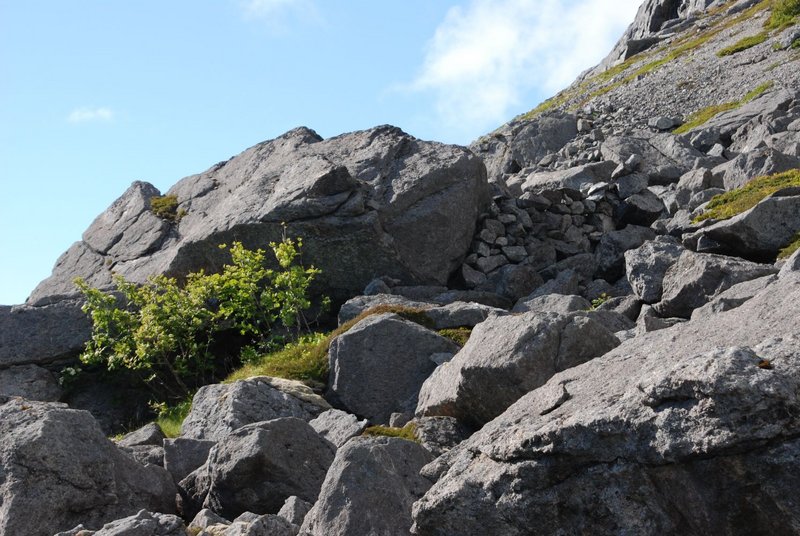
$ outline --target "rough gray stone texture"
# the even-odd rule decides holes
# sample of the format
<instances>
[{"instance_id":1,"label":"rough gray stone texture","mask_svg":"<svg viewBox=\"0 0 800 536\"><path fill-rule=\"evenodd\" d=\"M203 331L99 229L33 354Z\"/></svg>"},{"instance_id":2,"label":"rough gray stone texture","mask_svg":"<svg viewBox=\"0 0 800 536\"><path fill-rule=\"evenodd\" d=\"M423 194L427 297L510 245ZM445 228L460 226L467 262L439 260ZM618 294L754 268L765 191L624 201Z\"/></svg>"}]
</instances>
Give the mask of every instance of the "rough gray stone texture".
<instances>
[{"instance_id":1,"label":"rough gray stone texture","mask_svg":"<svg viewBox=\"0 0 800 536\"><path fill-rule=\"evenodd\" d=\"M685 249L675 238L667 236L660 236L653 240L646 242L638 248L625 252L625 272L632 289L639 299L645 303L652 304L660 301L662 292L662 282L669 267L676 262Z\"/></svg>"},{"instance_id":2,"label":"rough gray stone texture","mask_svg":"<svg viewBox=\"0 0 800 536\"><path fill-rule=\"evenodd\" d=\"M602 161L602 162L580 165L569 169L556 171L535 172L523 178L507 181L511 192L517 195L527 192L535 194L562 189L583 190L593 184L610 180L616 164L610 161Z\"/></svg>"},{"instance_id":3,"label":"rough gray stone texture","mask_svg":"<svg viewBox=\"0 0 800 536\"><path fill-rule=\"evenodd\" d=\"M762 147L740 155L726 165L724 175L724 186L726 190L732 190L743 186L756 177L782 172L800 167L800 159L795 157L783 154L771 148Z\"/></svg>"},{"instance_id":4,"label":"rough gray stone texture","mask_svg":"<svg viewBox=\"0 0 800 536\"><path fill-rule=\"evenodd\" d=\"M116 443L120 446L129 447L143 445L149 445L162 446L165 436L157 423L150 423L124 436Z\"/></svg>"},{"instance_id":5,"label":"rough gray stone texture","mask_svg":"<svg viewBox=\"0 0 800 536\"><path fill-rule=\"evenodd\" d=\"M567 270L559 271L555 277L544 284L522 300L528 300L553 294L570 295L577 295L579 292L581 278L574 269L568 269Z\"/></svg>"},{"instance_id":6,"label":"rough gray stone texture","mask_svg":"<svg viewBox=\"0 0 800 536\"><path fill-rule=\"evenodd\" d=\"M734 284L776 273L777 269L770 265L758 264L733 257L685 251L667 271L663 280L662 300L654 306L659 315L663 317L674 317L689 318L693 310L705 304L714 297Z\"/></svg>"},{"instance_id":7,"label":"rough gray stone texture","mask_svg":"<svg viewBox=\"0 0 800 536\"><path fill-rule=\"evenodd\" d=\"M0 405L0 476L0 534L12 535L49 536L57 532L70 529L81 523L95 530L103 524L135 513L142 508L165 513L174 513L175 487L169 474L162 468L154 466L144 467L122 452L106 437L88 412L69 409L62 404L13 399Z\"/></svg>"},{"instance_id":8,"label":"rough gray stone texture","mask_svg":"<svg viewBox=\"0 0 800 536\"><path fill-rule=\"evenodd\" d=\"M281 516L270 514L258 516L251 521L235 521L228 527L224 531L223 536L296 536L298 532L299 527L291 523Z\"/></svg>"},{"instance_id":9,"label":"rough gray stone texture","mask_svg":"<svg viewBox=\"0 0 800 536\"><path fill-rule=\"evenodd\" d=\"M305 518L299 534L306 536L356 536L371 534L406 536L411 526L411 506L430 488L431 482L419 475L420 469L434 458L418 443L397 438L381 437L365 437L353 440L338 451L323 484L317 502Z\"/></svg>"},{"instance_id":10,"label":"rough gray stone texture","mask_svg":"<svg viewBox=\"0 0 800 536\"><path fill-rule=\"evenodd\" d=\"M610 232L603 235L595 250L595 257L597 265L596 275L608 281L615 281L624 275L625 265L625 251L637 248L647 241L655 238L655 232L647 227L628 225L623 229Z\"/></svg>"},{"instance_id":11,"label":"rough gray stone texture","mask_svg":"<svg viewBox=\"0 0 800 536\"><path fill-rule=\"evenodd\" d=\"M246 511L276 514L289 496L297 496L311 503L315 502L321 485L336 450L334 445L320 436L304 420L289 417L246 425L232 432L212 449L206 464L185 478L180 484L191 503L199 507L208 508L225 518L232 519ZM183 503L184 515L188 512L187 503Z\"/></svg>"},{"instance_id":12,"label":"rough gray stone texture","mask_svg":"<svg viewBox=\"0 0 800 536\"><path fill-rule=\"evenodd\" d=\"M46 369L33 364L13 366L6 369L0 369L0 396L17 396L32 400L47 401L59 401L62 395L62 390L55 376Z\"/></svg>"},{"instance_id":13,"label":"rough gray stone texture","mask_svg":"<svg viewBox=\"0 0 800 536\"><path fill-rule=\"evenodd\" d=\"M382 305L405 307L419 309L425 309L436 306L426 301L412 300L402 296L391 294L376 294L367 296L357 296L348 300L342 305L338 314L338 323L340 325L352 319L369 310Z\"/></svg>"},{"instance_id":14,"label":"rough gray stone texture","mask_svg":"<svg viewBox=\"0 0 800 536\"><path fill-rule=\"evenodd\" d=\"M88 318L81 310L80 304L76 302L61 302L47 307L33 307L25 305L11 306L0 306L0 369L14 365L35 364L47 364L73 358L82 350L91 333L91 324Z\"/></svg>"},{"instance_id":15,"label":"rough gray stone texture","mask_svg":"<svg viewBox=\"0 0 800 536\"><path fill-rule=\"evenodd\" d=\"M452 417L440 416L435 416L431 417L419 417L414 419L415 427L415 434L421 445L427 449L435 458L449 451L466 439L471 435L471 431L456 419Z\"/></svg>"},{"instance_id":16,"label":"rough gray stone texture","mask_svg":"<svg viewBox=\"0 0 800 536\"><path fill-rule=\"evenodd\" d=\"M553 377L545 386L525 396L503 414L423 472L443 475L414 508L415 533L421 536L453 534L570 534L588 531L594 534L741 534L797 532L800 507L795 490L800 473L800 432L798 391L800 383L800 275L779 280L739 308L630 339L606 355ZM758 367L766 359L773 368Z\"/></svg>"},{"instance_id":17,"label":"rough gray stone texture","mask_svg":"<svg viewBox=\"0 0 800 536\"><path fill-rule=\"evenodd\" d=\"M198 390L193 399L191 410L181 426L181 437L219 441L238 428L248 424L284 417L296 417L309 421L330 407L327 402L302 383L270 377L256 377L227 384L214 384L205 386Z\"/></svg>"},{"instance_id":18,"label":"rough gray stone texture","mask_svg":"<svg viewBox=\"0 0 800 536\"><path fill-rule=\"evenodd\" d=\"M695 149L687 142L670 134L652 134L644 132L636 132L634 136L614 137L608 138L602 145L601 150L604 158L622 164L633 155L637 155L641 157L639 172L648 176L650 185L657 184L667 184L677 182L681 176L693 168L698 161L705 163L710 167L712 161L702 153Z\"/></svg>"},{"instance_id":19,"label":"rough gray stone texture","mask_svg":"<svg viewBox=\"0 0 800 536\"><path fill-rule=\"evenodd\" d=\"M470 149L485 162L490 183L504 183L505 177L537 163L548 154L558 151L577 134L576 117L570 114L556 113L543 115L535 120L508 124L492 134L481 138L471 145Z\"/></svg>"},{"instance_id":20,"label":"rough gray stone texture","mask_svg":"<svg viewBox=\"0 0 800 536\"><path fill-rule=\"evenodd\" d=\"M451 272L460 267L471 241L477 216L489 197L485 169L480 159L462 147L418 140L395 127L381 126L324 140L311 130L302 127L255 146L205 172L182 179L166 193L177 197L180 209L187 211L178 224L169 224L149 213L149 201L158 191L143 183L137 183L94 222L84 235L83 244L96 254L90 267L73 258L78 252L70 252L58 262L52 276L40 284L30 298L35 301L73 292L72 278L94 274L99 256L106 271L112 270L138 283L159 272L178 276L203 269L215 271L227 260L217 246L237 238L250 248L263 247L281 238L285 221L287 235L304 237L303 261L322 269L319 281L334 298L345 299L358 293L378 274L396 278L407 284L445 284Z\"/></svg>"},{"instance_id":21,"label":"rough gray stone texture","mask_svg":"<svg viewBox=\"0 0 800 536\"><path fill-rule=\"evenodd\" d=\"M216 514L211 509L203 509L197 513L187 527L190 529L203 529L212 525L221 524L230 524L230 522L224 518Z\"/></svg>"},{"instance_id":22,"label":"rough gray stone texture","mask_svg":"<svg viewBox=\"0 0 800 536\"><path fill-rule=\"evenodd\" d=\"M353 437L361 434L369 423L366 419L360 420L354 415L338 409L331 409L322 413L317 417L309 422L313 429L323 437L332 443L338 448L342 446Z\"/></svg>"},{"instance_id":23,"label":"rough gray stone texture","mask_svg":"<svg viewBox=\"0 0 800 536\"><path fill-rule=\"evenodd\" d=\"M290 496L285 502L277 514L287 520L291 523L298 526L302 525L304 518L313 506L314 505L296 496Z\"/></svg>"},{"instance_id":24,"label":"rough gray stone texture","mask_svg":"<svg viewBox=\"0 0 800 536\"><path fill-rule=\"evenodd\" d=\"M330 375L326 397L350 412L377 424L388 424L392 412L414 411L421 385L435 368L431 355L444 352L455 353L459 348L455 343L419 325L391 313L369 316L332 341L329 349Z\"/></svg>"},{"instance_id":25,"label":"rough gray stone texture","mask_svg":"<svg viewBox=\"0 0 800 536\"><path fill-rule=\"evenodd\" d=\"M460 327L473 327L482 322L492 315L502 315L508 313L503 309L478 303L466 302L454 302L449 304L433 308L426 310L425 314L431 321L436 330Z\"/></svg>"},{"instance_id":26,"label":"rough gray stone texture","mask_svg":"<svg viewBox=\"0 0 800 536\"><path fill-rule=\"evenodd\" d=\"M210 440L193 439L184 437L173 438L164 439L163 443L164 453L164 467L172 476L175 482L179 482L206 462L211 449L217 442Z\"/></svg>"},{"instance_id":27,"label":"rough gray stone texture","mask_svg":"<svg viewBox=\"0 0 800 536\"><path fill-rule=\"evenodd\" d=\"M170 514L155 513L144 510L140 510L137 514L113 521L104 525L101 529L93 533L94 536L186 536L186 527L182 519L176 515Z\"/></svg>"},{"instance_id":28,"label":"rough gray stone texture","mask_svg":"<svg viewBox=\"0 0 800 536\"><path fill-rule=\"evenodd\" d=\"M486 283L477 288L480 290L484 290L492 292L501 296L513 302L524 296L528 295L544 283L543 279L533 267L519 264L521 265L509 265L503 266L492 273L488 275Z\"/></svg>"},{"instance_id":29,"label":"rough gray stone texture","mask_svg":"<svg viewBox=\"0 0 800 536\"><path fill-rule=\"evenodd\" d=\"M721 292L706 304L692 311L691 318L693 319L718 313L728 311L740 306L760 292L775 281L777 277L775 274L762 277L736 284Z\"/></svg>"},{"instance_id":30,"label":"rough gray stone texture","mask_svg":"<svg viewBox=\"0 0 800 536\"><path fill-rule=\"evenodd\" d=\"M512 310L513 313L531 312L552 312L565 314L577 311L585 311L592 308L591 302L581 296L556 294L550 294L531 298L525 298L518 300Z\"/></svg>"},{"instance_id":31,"label":"rough gray stone texture","mask_svg":"<svg viewBox=\"0 0 800 536\"><path fill-rule=\"evenodd\" d=\"M780 268L779 277L790 276L794 272L800 272L800 248L788 258Z\"/></svg>"},{"instance_id":32,"label":"rough gray stone texture","mask_svg":"<svg viewBox=\"0 0 800 536\"><path fill-rule=\"evenodd\" d=\"M143 465L151 464L163 467L164 465L164 451L163 447L154 445L135 445L133 446L120 446L119 448L123 451L129 454L138 462Z\"/></svg>"},{"instance_id":33,"label":"rough gray stone texture","mask_svg":"<svg viewBox=\"0 0 800 536\"><path fill-rule=\"evenodd\" d=\"M558 371L603 354L617 345L619 341L599 323L578 313L566 316L553 313L523 313L518 315L491 318L476 327L465 346L453 359L437 368L421 389L416 412L417 416L451 416L470 426L479 427L499 415L520 397L543 384Z\"/></svg>"},{"instance_id":34,"label":"rough gray stone texture","mask_svg":"<svg viewBox=\"0 0 800 536\"><path fill-rule=\"evenodd\" d=\"M698 231L699 235L709 238L720 244L724 252L746 258L759 259L773 258L779 250L789 244L796 233L800 232L800 188L790 188L765 198L752 208L727 220L723 220Z\"/></svg>"}]
</instances>

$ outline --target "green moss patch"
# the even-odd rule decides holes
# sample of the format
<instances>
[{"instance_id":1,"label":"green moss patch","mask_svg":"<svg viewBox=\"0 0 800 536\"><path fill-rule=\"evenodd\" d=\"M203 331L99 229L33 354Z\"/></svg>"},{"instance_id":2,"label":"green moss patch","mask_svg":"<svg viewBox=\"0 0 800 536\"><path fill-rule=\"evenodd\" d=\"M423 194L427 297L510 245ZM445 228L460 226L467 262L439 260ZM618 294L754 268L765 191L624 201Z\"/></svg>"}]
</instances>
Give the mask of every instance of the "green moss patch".
<instances>
[{"instance_id":1,"label":"green moss patch","mask_svg":"<svg viewBox=\"0 0 800 536\"><path fill-rule=\"evenodd\" d=\"M451 340L455 343L462 347L466 344L472 332L472 329L464 327L457 328L452 328L439 330L437 333L442 336Z\"/></svg>"},{"instance_id":2,"label":"green moss patch","mask_svg":"<svg viewBox=\"0 0 800 536\"><path fill-rule=\"evenodd\" d=\"M794 235L794 236L789 244L785 247L780 250L777 259L784 259L789 257L797 251L800 247L800 231Z\"/></svg>"},{"instance_id":3,"label":"green moss patch","mask_svg":"<svg viewBox=\"0 0 800 536\"><path fill-rule=\"evenodd\" d=\"M800 186L800 168L786 172L755 178L742 187L716 196L709 202L704 213L694 219L698 222L708 219L724 220L745 212L773 193L788 187Z\"/></svg>"},{"instance_id":4,"label":"green moss patch","mask_svg":"<svg viewBox=\"0 0 800 536\"><path fill-rule=\"evenodd\" d=\"M419 440L416 435L416 423L409 423L401 428L382 426L374 426L366 428L363 433L364 436L379 436L394 437L416 442L419 443Z\"/></svg>"},{"instance_id":5,"label":"green moss patch","mask_svg":"<svg viewBox=\"0 0 800 536\"><path fill-rule=\"evenodd\" d=\"M186 213L186 211L182 209L178 210L178 198L174 195L167 195L165 196L155 196L150 199L151 211L157 216L171 222L178 222Z\"/></svg>"},{"instance_id":6,"label":"green moss patch","mask_svg":"<svg viewBox=\"0 0 800 536\"><path fill-rule=\"evenodd\" d=\"M769 38L769 34L765 31L755 35L744 38L732 45L724 48L717 52L717 56L722 57L732 55L751 48L764 42Z\"/></svg>"},{"instance_id":7,"label":"green moss patch","mask_svg":"<svg viewBox=\"0 0 800 536\"><path fill-rule=\"evenodd\" d=\"M724 112L736 109L760 96L774 85L773 81L768 81L758 86L749 92L740 100L710 106L692 113L687 118L685 123L673 131L673 134L682 134L687 132L704 124L716 116Z\"/></svg>"}]
</instances>

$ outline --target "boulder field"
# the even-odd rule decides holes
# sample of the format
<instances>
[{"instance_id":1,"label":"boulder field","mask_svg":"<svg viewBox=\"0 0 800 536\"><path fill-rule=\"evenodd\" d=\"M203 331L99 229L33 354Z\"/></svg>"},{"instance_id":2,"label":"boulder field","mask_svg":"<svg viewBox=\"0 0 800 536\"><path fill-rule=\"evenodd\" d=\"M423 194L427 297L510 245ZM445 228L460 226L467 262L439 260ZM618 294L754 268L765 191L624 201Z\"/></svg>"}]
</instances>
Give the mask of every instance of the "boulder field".
<instances>
[{"instance_id":1,"label":"boulder field","mask_svg":"<svg viewBox=\"0 0 800 536\"><path fill-rule=\"evenodd\" d=\"M421 141L390 125L325 139L305 127L296 129L177 183L163 195L146 182L134 183L57 262L52 275L36 288L26 303L0 309L0 534L42 536L356 536L367 535L713 535L800 534L800 251L788 247L800 237L800 89L797 25L765 30L774 4L752 0L647 0L611 54L558 96L465 147ZM312 291L333 296L342 332L328 346L329 376L324 386L262 376L199 388L177 437L166 437L155 423L109 439L133 414L116 411L108 400L134 398L96 386L83 392L64 389L61 381L91 332L71 279L79 275L100 288L110 288L112 272L138 282L159 273L181 277L197 269L216 270L225 262L217 244L239 240L249 247L264 247L284 235L304 238L303 261L323 270ZM717 52L763 30L766 41L732 54Z\"/></svg>"}]
</instances>

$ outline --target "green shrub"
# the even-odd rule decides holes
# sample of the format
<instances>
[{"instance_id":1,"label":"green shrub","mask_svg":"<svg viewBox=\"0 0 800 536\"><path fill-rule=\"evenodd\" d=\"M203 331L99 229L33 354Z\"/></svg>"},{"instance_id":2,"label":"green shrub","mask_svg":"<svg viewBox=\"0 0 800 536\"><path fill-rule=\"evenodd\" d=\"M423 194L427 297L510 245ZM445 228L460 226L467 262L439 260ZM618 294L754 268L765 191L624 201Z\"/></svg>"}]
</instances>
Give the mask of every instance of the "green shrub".
<instances>
[{"instance_id":1,"label":"green shrub","mask_svg":"<svg viewBox=\"0 0 800 536\"><path fill-rule=\"evenodd\" d=\"M368 436L379 436L394 437L416 442L419 443L419 440L416 435L416 423L411 422L400 428L381 426L375 426L369 427L364 430L363 435Z\"/></svg>"},{"instance_id":2,"label":"green shrub","mask_svg":"<svg viewBox=\"0 0 800 536\"><path fill-rule=\"evenodd\" d=\"M766 21L765 26L768 29L782 29L791 26L797 22L797 18L800 13L800 0L774 0L772 3L772 12L770 18Z\"/></svg>"},{"instance_id":3,"label":"green shrub","mask_svg":"<svg viewBox=\"0 0 800 536\"><path fill-rule=\"evenodd\" d=\"M156 404L155 408L158 412L158 416L155 422L157 423L166 437L173 438L178 437L181 431L181 427L183 422L189 413L192 405L192 397L190 396L185 400L173 406L169 407L165 404Z\"/></svg>"},{"instance_id":4,"label":"green shrub","mask_svg":"<svg viewBox=\"0 0 800 536\"><path fill-rule=\"evenodd\" d=\"M155 196L150 199L151 211L157 216L165 220L172 222L178 222L187 212L183 209L178 210L178 201L176 195L168 195L166 196Z\"/></svg>"},{"instance_id":5,"label":"green shrub","mask_svg":"<svg viewBox=\"0 0 800 536\"><path fill-rule=\"evenodd\" d=\"M755 35L744 38L732 45L724 48L717 52L717 56L722 57L732 55L751 48L764 42L769 38L769 34L765 31Z\"/></svg>"},{"instance_id":6,"label":"green shrub","mask_svg":"<svg viewBox=\"0 0 800 536\"><path fill-rule=\"evenodd\" d=\"M264 250L249 251L236 241L229 249L232 261L218 274L191 273L182 287L176 279L161 275L150 278L148 283L140 286L129 282L120 276L114 278L117 290L124 298L125 306L121 305L115 295L91 287L83 280L77 279L76 284L87 300L82 310L91 316L93 326L92 335L79 359L85 364L101 365L111 371L119 369L130 371L150 389L158 402L183 400L193 387L213 381L215 374L215 343L222 334L234 334L245 344L264 345L270 339L274 327L283 326L298 329L309 326L302 313L312 305L306 295L309 284L319 274L319 270L293 264L303 242L285 238L280 244L270 244L279 266L278 270L267 269Z\"/></svg>"},{"instance_id":7,"label":"green shrub","mask_svg":"<svg viewBox=\"0 0 800 536\"><path fill-rule=\"evenodd\" d=\"M592 311L598 308L612 298L608 293L603 292L596 298L591 301L592 307Z\"/></svg>"},{"instance_id":8,"label":"green shrub","mask_svg":"<svg viewBox=\"0 0 800 536\"><path fill-rule=\"evenodd\" d=\"M774 85L774 82L768 81L758 86L749 92L740 100L710 106L692 113L687 118L684 124L674 130L672 134L682 134L687 132L704 124L716 116L724 112L736 109L760 96Z\"/></svg>"},{"instance_id":9,"label":"green shrub","mask_svg":"<svg viewBox=\"0 0 800 536\"><path fill-rule=\"evenodd\" d=\"M742 187L713 197L709 202L703 214L694 219L696 223L710 218L721 220L730 218L748 210L770 195L782 189L789 187L800 186L800 169L796 169L785 172L756 178L750 181Z\"/></svg>"}]
</instances>

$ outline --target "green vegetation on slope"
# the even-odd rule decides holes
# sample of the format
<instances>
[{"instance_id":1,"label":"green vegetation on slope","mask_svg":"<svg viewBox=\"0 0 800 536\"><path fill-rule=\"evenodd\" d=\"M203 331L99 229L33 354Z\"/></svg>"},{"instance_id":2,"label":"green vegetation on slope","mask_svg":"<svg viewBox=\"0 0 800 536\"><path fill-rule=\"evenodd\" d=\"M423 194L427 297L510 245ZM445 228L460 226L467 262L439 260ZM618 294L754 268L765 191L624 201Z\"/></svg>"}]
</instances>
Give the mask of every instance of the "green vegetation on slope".
<instances>
[{"instance_id":1,"label":"green vegetation on slope","mask_svg":"<svg viewBox=\"0 0 800 536\"><path fill-rule=\"evenodd\" d=\"M717 52L717 56L722 57L732 55L742 51L746 50L764 42L769 38L769 33L765 31L752 36L746 37L740 40L736 43L722 49Z\"/></svg>"},{"instance_id":2,"label":"green vegetation on slope","mask_svg":"<svg viewBox=\"0 0 800 536\"><path fill-rule=\"evenodd\" d=\"M800 247L800 231L794 235L789 245L779 251L777 258L780 259L788 258L797 251Z\"/></svg>"},{"instance_id":3,"label":"green vegetation on slope","mask_svg":"<svg viewBox=\"0 0 800 536\"><path fill-rule=\"evenodd\" d=\"M188 397L186 400L172 407L163 406L158 417L155 422L158 424L165 436L172 438L179 437L182 424L191 409L192 397Z\"/></svg>"},{"instance_id":4,"label":"green vegetation on slope","mask_svg":"<svg viewBox=\"0 0 800 536\"><path fill-rule=\"evenodd\" d=\"M416 425L413 423L409 423L401 428L397 428L382 426L375 426L369 427L364 430L363 435L368 436L381 436L394 437L416 442L420 443L416 435Z\"/></svg>"},{"instance_id":5,"label":"green vegetation on slope","mask_svg":"<svg viewBox=\"0 0 800 536\"><path fill-rule=\"evenodd\" d=\"M705 212L694 220L698 222L711 218L721 220L730 218L748 210L770 195L785 188L800 186L800 168L786 172L755 178L742 187L713 197L707 206Z\"/></svg>"},{"instance_id":6,"label":"green vegetation on slope","mask_svg":"<svg viewBox=\"0 0 800 536\"><path fill-rule=\"evenodd\" d=\"M687 118L685 123L673 131L674 134L682 134L687 132L704 124L721 113L735 109L753 100L775 85L771 80L758 86L749 92L740 100L710 106L692 113Z\"/></svg>"},{"instance_id":7,"label":"green vegetation on slope","mask_svg":"<svg viewBox=\"0 0 800 536\"><path fill-rule=\"evenodd\" d=\"M786 28L796 23L799 15L800 17L800 0L774 0L771 7L772 9L771 15L764 26L768 29L776 29L778 30Z\"/></svg>"},{"instance_id":8,"label":"green vegetation on slope","mask_svg":"<svg viewBox=\"0 0 800 536\"><path fill-rule=\"evenodd\" d=\"M471 334L472 330L470 328L462 327L457 328L452 328L439 330L437 333L442 336L449 339L458 345L462 347L466 344Z\"/></svg>"},{"instance_id":9,"label":"green vegetation on slope","mask_svg":"<svg viewBox=\"0 0 800 536\"><path fill-rule=\"evenodd\" d=\"M182 209L178 210L178 201L176 195L168 195L166 196L155 196L150 199L151 211L157 216L165 220L178 223L182 217L186 215L186 211Z\"/></svg>"}]
</instances>

